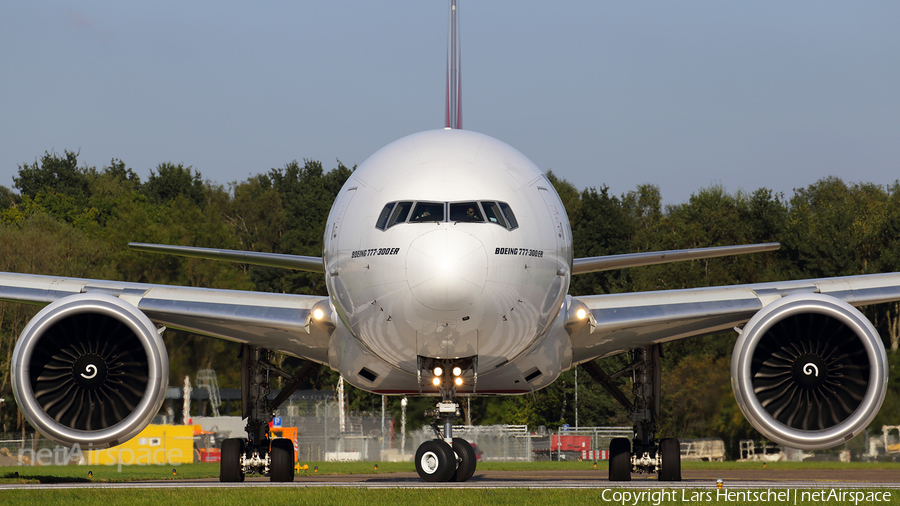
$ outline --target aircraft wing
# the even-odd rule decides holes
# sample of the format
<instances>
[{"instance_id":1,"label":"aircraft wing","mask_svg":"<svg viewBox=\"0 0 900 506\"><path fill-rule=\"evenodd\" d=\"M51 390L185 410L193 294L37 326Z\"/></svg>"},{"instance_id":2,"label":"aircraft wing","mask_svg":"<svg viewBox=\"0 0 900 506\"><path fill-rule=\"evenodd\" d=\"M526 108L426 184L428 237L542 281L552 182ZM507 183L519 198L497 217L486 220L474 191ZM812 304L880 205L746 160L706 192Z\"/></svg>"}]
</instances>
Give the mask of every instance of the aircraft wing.
<instances>
[{"instance_id":1,"label":"aircraft wing","mask_svg":"<svg viewBox=\"0 0 900 506\"><path fill-rule=\"evenodd\" d=\"M662 251L635 253L573 259L572 275L632 267L669 263L674 262L762 252L780 249L780 243L762 243L756 244Z\"/></svg>"},{"instance_id":2,"label":"aircraft wing","mask_svg":"<svg viewBox=\"0 0 900 506\"><path fill-rule=\"evenodd\" d=\"M128 243L129 248L138 251L166 254L215 260L226 261L273 267L320 273L324 273L323 258L317 257L247 251L165 245L140 243Z\"/></svg>"},{"instance_id":3,"label":"aircraft wing","mask_svg":"<svg viewBox=\"0 0 900 506\"><path fill-rule=\"evenodd\" d=\"M854 306L858 306L900 300L900 273L881 274L676 290L582 296L572 297L572 304L589 311L589 322L569 332L573 350L573 363L579 363L653 344L715 333L744 324L763 307L789 295L817 293L833 297Z\"/></svg>"},{"instance_id":4,"label":"aircraft wing","mask_svg":"<svg viewBox=\"0 0 900 506\"><path fill-rule=\"evenodd\" d=\"M322 363L327 363L330 332L319 326L310 324L310 313L317 304L330 315L327 297L199 288L8 273L0 273L0 301L28 303L44 306L71 295L90 292L110 294L135 306L155 323L170 328L248 344L301 357Z\"/></svg>"}]
</instances>

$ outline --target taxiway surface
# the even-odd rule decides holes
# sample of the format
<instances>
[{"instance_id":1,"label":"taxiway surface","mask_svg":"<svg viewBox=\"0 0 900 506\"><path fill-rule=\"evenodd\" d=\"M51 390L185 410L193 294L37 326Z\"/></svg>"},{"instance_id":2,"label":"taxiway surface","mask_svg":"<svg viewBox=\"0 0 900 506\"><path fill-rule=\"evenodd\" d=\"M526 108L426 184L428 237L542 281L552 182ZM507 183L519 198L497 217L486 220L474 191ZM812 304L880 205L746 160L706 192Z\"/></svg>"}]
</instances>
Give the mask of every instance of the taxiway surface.
<instances>
[{"instance_id":1,"label":"taxiway surface","mask_svg":"<svg viewBox=\"0 0 900 506\"><path fill-rule=\"evenodd\" d=\"M42 484L0 484L0 490L9 489L138 488L220 488L243 487L330 487L375 489L398 488L448 488L471 489L498 488L567 488L590 489L629 488L686 488L697 489L716 488L716 480L721 478L728 489L808 489L831 488L840 489L857 488L862 489L877 488L900 489L900 472L894 469L864 469L788 470L761 469L757 470L683 470L681 482L659 482L655 476L633 475L631 482L609 482L606 470L550 471L479 471L469 481L462 483L425 483L414 473L296 476L293 483L271 483L266 477L252 477L241 483L221 483L216 479L148 481L125 483L101 483L89 482Z\"/></svg>"}]
</instances>

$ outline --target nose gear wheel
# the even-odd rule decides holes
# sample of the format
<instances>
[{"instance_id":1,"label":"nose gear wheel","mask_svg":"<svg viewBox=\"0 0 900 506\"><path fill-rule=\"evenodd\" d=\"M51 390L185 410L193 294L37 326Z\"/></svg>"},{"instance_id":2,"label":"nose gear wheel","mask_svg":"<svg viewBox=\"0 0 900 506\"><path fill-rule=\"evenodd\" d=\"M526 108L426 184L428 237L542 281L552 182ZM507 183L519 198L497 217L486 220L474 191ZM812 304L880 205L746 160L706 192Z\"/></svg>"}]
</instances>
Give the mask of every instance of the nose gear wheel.
<instances>
[{"instance_id":1,"label":"nose gear wheel","mask_svg":"<svg viewBox=\"0 0 900 506\"><path fill-rule=\"evenodd\" d=\"M423 443L416 451L415 460L416 470L420 478L428 482L444 482L449 481L452 476L456 471L456 460L455 455L450 447L441 440L431 440Z\"/></svg>"}]
</instances>

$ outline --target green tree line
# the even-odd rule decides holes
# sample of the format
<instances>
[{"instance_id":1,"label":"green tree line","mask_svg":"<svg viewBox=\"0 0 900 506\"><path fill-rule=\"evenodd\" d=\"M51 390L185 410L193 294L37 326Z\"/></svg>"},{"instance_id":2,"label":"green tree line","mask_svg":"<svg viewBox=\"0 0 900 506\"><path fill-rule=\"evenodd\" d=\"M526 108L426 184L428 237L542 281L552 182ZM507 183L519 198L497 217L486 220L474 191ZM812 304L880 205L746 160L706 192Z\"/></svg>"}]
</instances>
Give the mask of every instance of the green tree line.
<instances>
[{"instance_id":1,"label":"green tree line","mask_svg":"<svg viewBox=\"0 0 900 506\"><path fill-rule=\"evenodd\" d=\"M325 221L334 198L353 170L339 163L327 172L318 161L291 162L226 186L208 180L192 167L166 162L157 166L144 181L120 159L101 168L79 165L77 152L47 152L33 163L19 166L13 189L0 186L0 270L5 271L206 287L325 295L324 277L320 274L136 252L125 247L130 241L321 256ZM658 187L646 184L616 197L605 187L581 189L548 172L563 201L572 225L576 257L765 242L781 242L780 251L595 273L574 277L570 291L573 295L683 288L900 271L900 185L848 184L836 178L823 178L786 196L767 189L730 193L717 185L699 189L686 203L663 206ZM759 438L740 413L730 389L730 358L737 335L732 332L666 344L663 357L663 436L692 437ZM578 425L630 425L627 416L587 373L578 374L573 368L548 388L527 396L473 399L467 417L474 424L507 423L556 428L563 424ZM170 355L170 384L177 385L200 369L215 368L221 387L238 387L237 346L230 342L169 331L163 336ZM0 394L7 401L0 405L0 431L18 430L24 423L12 400L8 365L17 336L38 307L0 302ZM900 303L889 303L862 309L882 334L892 368L888 396L874 426L900 423ZM380 397L349 387L350 410L380 410ZM425 422L417 413L433 407L434 399L410 399L409 418L412 428ZM307 388L333 389L338 374L323 367ZM600 361L608 372L626 364L625 355ZM399 414L399 398L388 398L389 409ZM281 358L287 370L300 366L298 360ZM630 393L630 385L623 380L621 390Z\"/></svg>"}]
</instances>

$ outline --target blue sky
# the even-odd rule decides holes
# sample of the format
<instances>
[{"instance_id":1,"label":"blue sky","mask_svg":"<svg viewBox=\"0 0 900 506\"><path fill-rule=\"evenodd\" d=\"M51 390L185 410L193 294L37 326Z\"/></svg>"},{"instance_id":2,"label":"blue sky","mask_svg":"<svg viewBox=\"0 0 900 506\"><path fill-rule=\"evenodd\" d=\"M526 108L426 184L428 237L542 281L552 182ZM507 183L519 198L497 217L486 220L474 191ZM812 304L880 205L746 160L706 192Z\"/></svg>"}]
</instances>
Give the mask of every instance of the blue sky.
<instances>
[{"instance_id":1,"label":"blue sky","mask_svg":"<svg viewBox=\"0 0 900 506\"><path fill-rule=\"evenodd\" d=\"M731 2L461 1L463 127L497 137L580 188L607 185L616 196L649 182L659 186L665 203L682 203L700 188L719 183L730 192L764 187L787 194L830 174L851 182L893 183L900 173L900 2ZM11 187L19 164L32 162L47 150L80 150L82 162L100 167L119 157L145 180L151 168L166 161L194 166L207 179L224 185L297 159L320 159L326 167L358 164L383 145L416 131L442 127L448 14L447 0L232 2L182 2L44 1L6 2L0 10L0 185Z\"/></svg>"}]
</instances>

